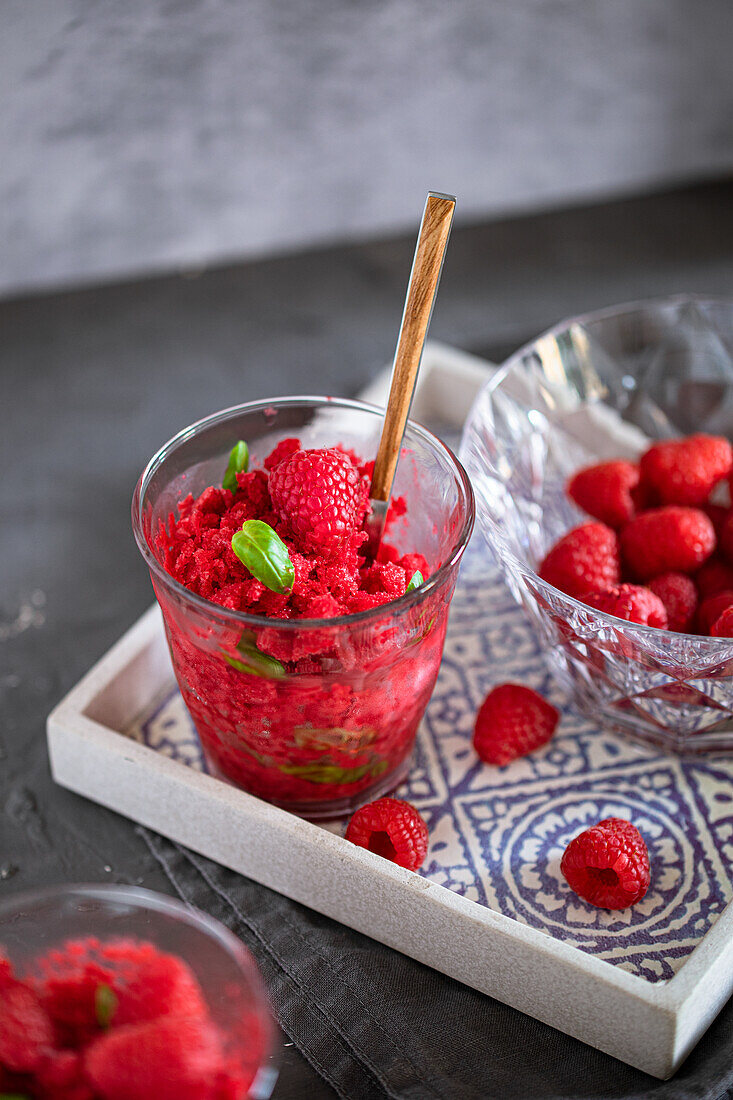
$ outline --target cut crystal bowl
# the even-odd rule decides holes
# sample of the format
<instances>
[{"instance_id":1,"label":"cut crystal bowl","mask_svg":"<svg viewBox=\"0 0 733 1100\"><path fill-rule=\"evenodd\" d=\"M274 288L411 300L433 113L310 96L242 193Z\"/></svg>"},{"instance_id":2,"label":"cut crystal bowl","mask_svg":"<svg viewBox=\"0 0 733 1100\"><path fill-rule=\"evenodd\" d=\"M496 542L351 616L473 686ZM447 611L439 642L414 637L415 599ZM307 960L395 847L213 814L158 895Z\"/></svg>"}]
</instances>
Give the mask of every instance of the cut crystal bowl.
<instances>
[{"instance_id":1,"label":"cut crystal bowl","mask_svg":"<svg viewBox=\"0 0 733 1100\"><path fill-rule=\"evenodd\" d=\"M607 727L678 752L725 751L733 750L733 640L682 634L630 623L584 605L542 580L535 571L549 548L567 530L588 518L565 496L567 476L584 465L617 457L636 459L651 440L699 431L733 437L733 302L684 296L617 307L564 322L515 353L480 392L466 422L460 454L474 485L478 525L514 597L525 607L553 672L581 711Z\"/></svg>"}]
</instances>

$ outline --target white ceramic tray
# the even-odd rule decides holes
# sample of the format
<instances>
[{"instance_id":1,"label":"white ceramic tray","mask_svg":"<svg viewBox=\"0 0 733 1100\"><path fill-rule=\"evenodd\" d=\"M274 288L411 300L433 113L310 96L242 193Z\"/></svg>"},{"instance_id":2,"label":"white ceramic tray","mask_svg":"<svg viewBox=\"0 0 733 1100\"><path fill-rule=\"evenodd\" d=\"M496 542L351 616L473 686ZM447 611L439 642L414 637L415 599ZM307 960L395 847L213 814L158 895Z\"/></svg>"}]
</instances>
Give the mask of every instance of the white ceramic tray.
<instances>
[{"instance_id":1,"label":"white ceramic tray","mask_svg":"<svg viewBox=\"0 0 733 1100\"><path fill-rule=\"evenodd\" d=\"M48 721L49 751L56 781L260 882L656 1076L671 1075L733 992L733 918L730 862L733 855L733 759L682 760L640 748L588 725L567 709L557 736L542 750L501 770L480 765L471 747L472 717L491 684L508 678L532 684L564 708L521 610L514 605L477 535L467 552L453 606L441 674L420 732L411 775L399 792L418 806L429 824L431 841L426 866L416 875L344 841L342 824L315 826L205 774L196 736L173 679L158 609L152 607L55 709ZM589 823L613 814L632 818L649 843L654 877L647 898L632 910L616 913L593 909L572 895L558 870L566 842ZM426 350L414 418L456 434L490 365L433 343ZM384 374L364 397L383 401L388 378Z\"/></svg>"}]
</instances>

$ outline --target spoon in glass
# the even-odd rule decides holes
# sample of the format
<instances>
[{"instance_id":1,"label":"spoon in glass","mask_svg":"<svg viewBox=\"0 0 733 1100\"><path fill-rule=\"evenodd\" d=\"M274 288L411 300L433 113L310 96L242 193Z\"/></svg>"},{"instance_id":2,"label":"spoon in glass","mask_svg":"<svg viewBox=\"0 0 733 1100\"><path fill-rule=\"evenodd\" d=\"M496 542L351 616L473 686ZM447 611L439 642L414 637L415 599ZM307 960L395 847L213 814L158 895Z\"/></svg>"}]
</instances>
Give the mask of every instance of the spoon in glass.
<instances>
[{"instance_id":1,"label":"spoon in glass","mask_svg":"<svg viewBox=\"0 0 733 1100\"><path fill-rule=\"evenodd\" d=\"M370 494L372 510L365 523L368 534L367 557L376 559L383 533L396 469L439 282L456 204L455 197L429 191L423 214L410 276L394 360L390 391L372 478Z\"/></svg>"}]
</instances>

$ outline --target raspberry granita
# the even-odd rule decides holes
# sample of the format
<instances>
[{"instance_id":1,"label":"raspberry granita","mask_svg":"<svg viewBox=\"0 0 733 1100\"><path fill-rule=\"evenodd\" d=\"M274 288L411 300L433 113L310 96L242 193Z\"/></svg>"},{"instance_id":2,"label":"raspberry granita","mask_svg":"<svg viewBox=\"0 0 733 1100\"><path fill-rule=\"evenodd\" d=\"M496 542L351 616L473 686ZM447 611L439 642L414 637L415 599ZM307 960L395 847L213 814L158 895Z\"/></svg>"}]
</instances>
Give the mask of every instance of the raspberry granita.
<instances>
[{"instance_id":1,"label":"raspberry granita","mask_svg":"<svg viewBox=\"0 0 733 1100\"><path fill-rule=\"evenodd\" d=\"M245 1100L269 1046L269 1030L253 1008L240 1012L225 1030L215 1023L193 970L179 957L162 951L153 944L128 938L103 941L93 936L67 942L35 959L20 975L0 949L0 1095L47 1100ZM236 1013L236 999L232 999L232 1014Z\"/></svg>"},{"instance_id":2,"label":"raspberry granita","mask_svg":"<svg viewBox=\"0 0 733 1100\"><path fill-rule=\"evenodd\" d=\"M198 730L209 770L264 798L313 817L342 813L396 785L407 768L416 730L436 681L459 560L473 525L473 499L466 475L452 454L424 430L409 425L386 533L375 562L366 553L371 464L363 458L374 453L380 413L367 406L324 399L286 399L241 407L208 419L164 446L140 479L133 508L137 539L150 568L180 689Z\"/></svg>"}]
</instances>

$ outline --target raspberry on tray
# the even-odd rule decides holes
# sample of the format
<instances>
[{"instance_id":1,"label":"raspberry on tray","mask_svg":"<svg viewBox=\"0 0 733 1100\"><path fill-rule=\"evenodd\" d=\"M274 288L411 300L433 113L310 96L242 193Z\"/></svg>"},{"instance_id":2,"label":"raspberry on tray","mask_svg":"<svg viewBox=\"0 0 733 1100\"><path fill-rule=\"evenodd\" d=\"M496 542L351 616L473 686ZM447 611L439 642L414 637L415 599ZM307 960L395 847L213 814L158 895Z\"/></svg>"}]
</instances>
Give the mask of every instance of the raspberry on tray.
<instances>
[{"instance_id":1,"label":"raspberry on tray","mask_svg":"<svg viewBox=\"0 0 733 1100\"><path fill-rule=\"evenodd\" d=\"M477 755L486 763L502 766L541 747L552 738L560 717L558 710L532 689L516 683L504 683L493 688L486 697L476 717L473 740Z\"/></svg>"},{"instance_id":2,"label":"raspberry on tray","mask_svg":"<svg viewBox=\"0 0 733 1100\"><path fill-rule=\"evenodd\" d=\"M354 813L347 827L345 835L346 839L410 870L418 870L424 861L428 846L428 829L419 812L408 802L395 798L385 797L363 806Z\"/></svg>"},{"instance_id":3,"label":"raspberry on tray","mask_svg":"<svg viewBox=\"0 0 733 1100\"><path fill-rule=\"evenodd\" d=\"M607 818L582 832L568 844L561 861L561 871L573 891L594 906L609 909L623 909L635 904L645 896L650 882L650 867L647 847L641 835L634 825L622 818Z\"/></svg>"}]
</instances>

